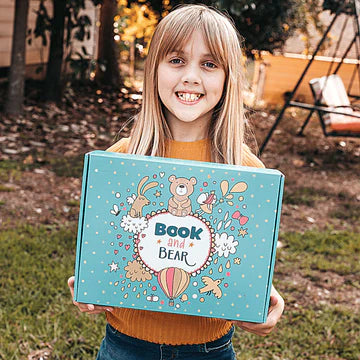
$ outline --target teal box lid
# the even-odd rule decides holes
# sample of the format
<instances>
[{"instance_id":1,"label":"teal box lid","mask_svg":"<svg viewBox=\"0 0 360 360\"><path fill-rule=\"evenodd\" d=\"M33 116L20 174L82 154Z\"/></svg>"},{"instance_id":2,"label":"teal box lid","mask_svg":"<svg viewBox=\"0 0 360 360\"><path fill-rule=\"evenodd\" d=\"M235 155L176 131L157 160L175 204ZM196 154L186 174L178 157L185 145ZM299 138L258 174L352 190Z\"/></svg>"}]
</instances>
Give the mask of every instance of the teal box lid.
<instances>
[{"instance_id":1,"label":"teal box lid","mask_svg":"<svg viewBox=\"0 0 360 360\"><path fill-rule=\"evenodd\" d=\"M246 321L261 323L266 321L269 303L280 217L284 178L283 174L276 170L222 164L97 151L85 155L76 254L74 299L79 302L110 306Z\"/></svg>"}]
</instances>

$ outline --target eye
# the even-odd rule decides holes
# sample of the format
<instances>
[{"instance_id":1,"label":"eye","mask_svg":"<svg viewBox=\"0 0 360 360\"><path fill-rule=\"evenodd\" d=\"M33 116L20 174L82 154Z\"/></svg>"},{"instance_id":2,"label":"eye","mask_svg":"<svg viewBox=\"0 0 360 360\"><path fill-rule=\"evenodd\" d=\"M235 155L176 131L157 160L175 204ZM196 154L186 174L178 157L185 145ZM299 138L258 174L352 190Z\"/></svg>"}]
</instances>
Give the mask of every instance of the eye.
<instances>
[{"instance_id":1,"label":"eye","mask_svg":"<svg viewBox=\"0 0 360 360\"><path fill-rule=\"evenodd\" d=\"M183 63L183 60L179 58L172 58L174 59L170 59L170 63L175 64L179 64Z\"/></svg>"},{"instance_id":2,"label":"eye","mask_svg":"<svg viewBox=\"0 0 360 360\"><path fill-rule=\"evenodd\" d=\"M208 61L204 63L204 66L209 68L213 69L217 68L217 65L214 63L210 61Z\"/></svg>"}]
</instances>

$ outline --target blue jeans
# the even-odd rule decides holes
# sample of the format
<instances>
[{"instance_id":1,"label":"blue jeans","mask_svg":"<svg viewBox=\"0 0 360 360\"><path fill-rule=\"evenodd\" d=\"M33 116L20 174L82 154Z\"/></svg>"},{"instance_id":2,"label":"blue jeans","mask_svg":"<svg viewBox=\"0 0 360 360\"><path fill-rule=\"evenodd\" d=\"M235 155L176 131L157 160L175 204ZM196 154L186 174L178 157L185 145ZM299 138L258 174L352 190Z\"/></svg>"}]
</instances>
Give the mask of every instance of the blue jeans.
<instances>
[{"instance_id":1,"label":"blue jeans","mask_svg":"<svg viewBox=\"0 0 360 360\"><path fill-rule=\"evenodd\" d=\"M231 340L234 331L234 327L224 336L214 341L202 344L188 345L170 345L158 344L142 340L128 336L119 332L107 323L106 331L106 335L103 340L96 360L167 360L174 359L189 360L206 359L219 360L236 360L234 351Z\"/></svg>"}]
</instances>

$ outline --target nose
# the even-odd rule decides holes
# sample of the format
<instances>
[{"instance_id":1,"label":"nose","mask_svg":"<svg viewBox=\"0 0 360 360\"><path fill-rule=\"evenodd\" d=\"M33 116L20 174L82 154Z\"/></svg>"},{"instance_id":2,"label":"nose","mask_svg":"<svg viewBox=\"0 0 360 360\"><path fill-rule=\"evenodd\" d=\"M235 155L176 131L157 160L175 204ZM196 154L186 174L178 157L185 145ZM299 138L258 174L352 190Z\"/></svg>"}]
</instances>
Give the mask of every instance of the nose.
<instances>
[{"instance_id":1,"label":"nose","mask_svg":"<svg viewBox=\"0 0 360 360\"><path fill-rule=\"evenodd\" d=\"M194 84L196 85L201 84L201 80L200 71L199 67L195 64L187 64L189 65L184 68L184 73L182 77L182 82L185 84Z\"/></svg>"}]
</instances>

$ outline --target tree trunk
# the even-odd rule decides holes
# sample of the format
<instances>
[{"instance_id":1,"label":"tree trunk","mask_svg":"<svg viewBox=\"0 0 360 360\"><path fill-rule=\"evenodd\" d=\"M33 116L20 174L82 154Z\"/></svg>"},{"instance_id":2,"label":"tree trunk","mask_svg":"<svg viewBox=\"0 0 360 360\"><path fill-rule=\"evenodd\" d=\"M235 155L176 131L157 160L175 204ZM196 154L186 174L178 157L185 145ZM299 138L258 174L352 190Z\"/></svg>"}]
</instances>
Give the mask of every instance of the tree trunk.
<instances>
[{"instance_id":1,"label":"tree trunk","mask_svg":"<svg viewBox=\"0 0 360 360\"><path fill-rule=\"evenodd\" d=\"M44 94L46 100L55 101L60 101L62 94L62 83L61 78L63 57L65 17L66 7L66 1L62 0L53 0L53 10L52 29L50 39L50 45L45 84Z\"/></svg>"},{"instance_id":2,"label":"tree trunk","mask_svg":"<svg viewBox=\"0 0 360 360\"><path fill-rule=\"evenodd\" d=\"M16 0L15 5L15 9L14 26L12 46L11 61L9 80L8 94L7 101L5 105L5 113L16 115L21 113L23 109L24 93L24 89L26 46L26 36L29 0Z\"/></svg>"},{"instance_id":3,"label":"tree trunk","mask_svg":"<svg viewBox=\"0 0 360 360\"><path fill-rule=\"evenodd\" d=\"M118 87L120 84L120 76L118 60L117 59L118 53L114 37L113 27L114 17L117 13L117 0L104 0L104 1L101 7L99 36L98 53L98 66L96 74L96 81L101 84Z\"/></svg>"}]
</instances>

